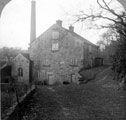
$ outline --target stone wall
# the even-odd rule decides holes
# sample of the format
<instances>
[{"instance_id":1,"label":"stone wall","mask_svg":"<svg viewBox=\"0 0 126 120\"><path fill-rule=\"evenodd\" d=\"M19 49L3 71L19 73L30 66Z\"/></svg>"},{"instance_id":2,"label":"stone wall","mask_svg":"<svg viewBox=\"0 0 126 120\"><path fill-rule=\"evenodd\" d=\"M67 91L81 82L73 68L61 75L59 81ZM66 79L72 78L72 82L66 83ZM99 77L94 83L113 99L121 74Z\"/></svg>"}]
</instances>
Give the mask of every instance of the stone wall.
<instances>
[{"instance_id":1,"label":"stone wall","mask_svg":"<svg viewBox=\"0 0 126 120\"><path fill-rule=\"evenodd\" d=\"M30 65L29 67L30 63L29 64L30 61L20 54L18 55L17 55L13 61L12 72L12 76L16 77L17 81L18 82L22 82L28 84L29 82L29 69ZM22 68L23 70L23 76L20 77L18 74L18 68Z\"/></svg>"},{"instance_id":2,"label":"stone wall","mask_svg":"<svg viewBox=\"0 0 126 120\"><path fill-rule=\"evenodd\" d=\"M85 62L91 64L89 59L92 59L89 57L95 57L94 51L93 48L95 48L93 45L92 48L92 52L89 56L89 50L84 52L89 46L89 44L85 44L84 43L83 39L82 41L78 36L72 34L72 33L65 29L56 25L53 25L53 26L40 36L39 36L35 42L31 44L31 54L36 64L34 67L36 69L37 73L38 80L44 81L45 79L49 84L53 84L56 82L62 83L65 81L74 82L78 82L78 76L79 76L78 72L83 65L83 61L84 57L83 56L85 52ZM52 45L55 45L55 50L51 50L53 49ZM39 65L36 68L35 66ZM84 48L84 44L85 45L85 49Z\"/></svg>"}]
</instances>

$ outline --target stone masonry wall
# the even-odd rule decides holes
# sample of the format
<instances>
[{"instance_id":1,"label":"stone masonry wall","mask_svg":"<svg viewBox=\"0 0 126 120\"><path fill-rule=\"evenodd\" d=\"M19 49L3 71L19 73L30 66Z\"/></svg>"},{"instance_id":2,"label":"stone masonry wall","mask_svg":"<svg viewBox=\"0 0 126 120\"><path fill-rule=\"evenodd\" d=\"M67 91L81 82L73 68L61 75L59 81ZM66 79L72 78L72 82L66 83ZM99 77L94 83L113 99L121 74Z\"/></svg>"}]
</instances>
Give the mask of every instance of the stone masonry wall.
<instances>
[{"instance_id":1,"label":"stone masonry wall","mask_svg":"<svg viewBox=\"0 0 126 120\"><path fill-rule=\"evenodd\" d=\"M23 56L20 54L17 56L16 57L13 62L14 62L12 69L12 75L17 78L17 82L21 82L27 84L29 83L29 60L28 60ZM23 69L23 76L21 77L18 76L18 69L19 67Z\"/></svg>"},{"instance_id":2,"label":"stone masonry wall","mask_svg":"<svg viewBox=\"0 0 126 120\"><path fill-rule=\"evenodd\" d=\"M83 64L84 46L84 41L80 40L81 39L76 36L75 36L70 32L67 30L63 29L63 28L56 25L54 25L49 29L45 32L45 33L38 37L36 41L31 45L31 54L33 58L36 63L36 67L38 64L38 68L36 68L38 72L38 80L44 81L45 79L49 84L53 84L56 82L64 83L63 82L63 81L76 82L78 82L78 72L80 68L81 68ZM58 43L58 50L56 51L52 51L52 44L54 43ZM53 39L52 36L52 34L54 31L59 32L59 35L57 39ZM75 59L76 65L71 65L71 61ZM85 55L86 62L89 62L89 57L88 57ZM48 61L48 65L45 65L45 61L47 60ZM73 77L71 76L75 75L75 78L76 79L72 80ZM93 52L92 54L94 55Z\"/></svg>"}]
</instances>

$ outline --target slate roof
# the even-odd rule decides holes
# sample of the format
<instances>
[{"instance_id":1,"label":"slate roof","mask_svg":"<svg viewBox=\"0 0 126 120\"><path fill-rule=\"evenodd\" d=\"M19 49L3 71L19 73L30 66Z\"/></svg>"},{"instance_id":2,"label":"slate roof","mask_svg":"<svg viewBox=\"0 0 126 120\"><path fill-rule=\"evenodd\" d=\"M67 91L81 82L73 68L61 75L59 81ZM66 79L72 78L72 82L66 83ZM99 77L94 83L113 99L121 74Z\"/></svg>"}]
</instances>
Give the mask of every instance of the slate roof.
<instances>
[{"instance_id":1,"label":"slate roof","mask_svg":"<svg viewBox=\"0 0 126 120\"><path fill-rule=\"evenodd\" d=\"M74 36L75 36L89 44L94 46L98 47L98 46L89 41L78 34L67 29L63 27L62 26L63 29L69 32Z\"/></svg>"},{"instance_id":2,"label":"slate roof","mask_svg":"<svg viewBox=\"0 0 126 120\"><path fill-rule=\"evenodd\" d=\"M30 60L30 58L29 53L21 53L23 56L29 60Z\"/></svg>"},{"instance_id":3,"label":"slate roof","mask_svg":"<svg viewBox=\"0 0 126 120\"><path fill-rule=\"evenodd\" d=\"M98 46L84 38L78 34L74 32L70 31L70 30L63 27L59 27L61 28L68 32L70 32L72 35L77 37L83 41L93 46L98 47ZM51 26L44 32L35 39L38 40L38 38L48 31L50 29L56 25L57 24L54 24ZM33 43L35 41L34 39Z\"/></svg>"},{"instance_id":4,"label":"slate roof","mask_svg":"<svg viewBox=\"0 0 126 120\"><path fill-rule=\"evenodd\" d=\"M7 62L5 61L0 61L0 69L1 69L7 65Z\"/></svg>"},{"instance_id":5,"label":"slate roof","mask_svg":"<svg viewBox=\"0 0 126 120\"><path fill-rule=\"evenodd\" d=\"M13 64L9 61L2 60L4 61L0 61L0 70L6 67L7 66L11 66Z\"/></svg>"}]
</instances>

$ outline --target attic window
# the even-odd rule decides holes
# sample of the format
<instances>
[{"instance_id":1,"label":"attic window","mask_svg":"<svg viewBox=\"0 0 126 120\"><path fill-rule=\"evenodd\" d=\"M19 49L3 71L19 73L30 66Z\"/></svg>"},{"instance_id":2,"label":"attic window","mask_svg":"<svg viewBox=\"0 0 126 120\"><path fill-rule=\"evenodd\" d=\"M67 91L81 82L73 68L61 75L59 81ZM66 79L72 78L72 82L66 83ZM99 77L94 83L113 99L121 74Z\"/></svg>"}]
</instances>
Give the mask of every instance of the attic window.
<instances>
[{"instance_id":1,"label":"attic window","mask_svg":"<svg viewBox=\"0 0 126 120\"><path fill-rule=\"evenodd\" d=\"M92 50L92 46L89 46L89 51L91 54Z\"/></svg>"},{"instance_id":2,"label":"attic window","mask_svg":"<svg viewBox=\"0 0 126 120\"><path fill-rule=\"evenodd\" d=\"M59 49L59 43L52 43L52 51L58 51Z\"/></svg>"},{"instance_id":3,"label":"attic window","mask_svg":"<svg viewBox=\"0 0 126 120\"><path fill-rule=\"evenodd\" d=\"M59 32L57 31L53 31L52 34L52 39L59 39Z\"/></svg>"}]
</instances>

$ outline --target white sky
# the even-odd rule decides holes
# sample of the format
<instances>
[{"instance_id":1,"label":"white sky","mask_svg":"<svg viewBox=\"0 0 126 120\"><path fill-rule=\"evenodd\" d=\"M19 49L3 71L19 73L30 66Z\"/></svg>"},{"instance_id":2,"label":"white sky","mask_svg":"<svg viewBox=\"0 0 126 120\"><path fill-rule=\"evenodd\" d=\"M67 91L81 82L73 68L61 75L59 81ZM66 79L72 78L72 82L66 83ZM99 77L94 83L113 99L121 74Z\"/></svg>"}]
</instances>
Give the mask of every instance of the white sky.
<instances>
[{"instance_id":1,"label":"white sky","mask_svg":"<svg viewBox=\"0 0 126 120\"><path fill-rule=\"evenodd\" d=\"M30 26L31 4L31 0L13 0L8 4L7 4L2 12L1 18L0 21L0 47L6 46L11 47L19 47L23 49L27 49L30 41ZM63 22L63 27L68 28L71 23L74 22L71 20L73 20L70 16L70 14L76 14L81 10L85 10L83 11L88 12L90 8L90 7L97 8L96 0L36 0L36 33L38 37L41 34L59 19L61 19ZM96 41L100 39L99 35L103 33L104 30L91 30L86 29L86 25L84 22L83 26L81 26L83 25L78 23L74 25L75 28L75 32L94 43L96 43Z\"/></svg>"}]
</instances>

